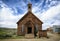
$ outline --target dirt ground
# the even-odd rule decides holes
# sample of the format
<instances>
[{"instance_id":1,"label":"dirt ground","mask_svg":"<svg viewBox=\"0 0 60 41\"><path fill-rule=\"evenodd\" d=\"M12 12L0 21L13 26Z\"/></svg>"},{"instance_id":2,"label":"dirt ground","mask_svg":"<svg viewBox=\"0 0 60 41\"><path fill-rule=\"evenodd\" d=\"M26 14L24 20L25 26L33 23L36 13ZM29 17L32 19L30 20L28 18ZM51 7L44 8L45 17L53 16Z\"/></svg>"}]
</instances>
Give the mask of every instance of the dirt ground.
<instances>
[{"instance_id":1,"label":"dirt ground","mask_svg":"<svg viewBox=\"0 0 60 41\"><path fill-rule=\"evenodd\" d=\"M25 39L0 39L0 41L60 41L60 35L51 33L47 33L49 38L42 37L40 38L28 39L23 38Z\"/></svg>"}]
</instances>

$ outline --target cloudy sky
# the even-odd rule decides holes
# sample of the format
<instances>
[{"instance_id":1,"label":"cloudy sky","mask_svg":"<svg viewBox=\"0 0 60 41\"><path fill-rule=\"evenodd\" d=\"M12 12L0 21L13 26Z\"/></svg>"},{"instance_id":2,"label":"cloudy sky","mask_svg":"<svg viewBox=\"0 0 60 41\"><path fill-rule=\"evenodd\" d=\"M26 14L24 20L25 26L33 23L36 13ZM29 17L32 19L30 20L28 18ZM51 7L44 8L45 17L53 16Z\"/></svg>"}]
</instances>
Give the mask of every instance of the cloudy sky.
<instances>
[{"instance_id":1,"label":"cloudy sky","mask_svg":"<svg viewBox=\"0 0 60 41\"><path fill-rule=\"evenodd\" d=\"M0 27L4 27L13 28L17 28L17 24L16 24L18 20L26 14L28 10L27 11L27 6L28 2L31 2L32 4L32 10L33 14L37 16L42 22L43 20L44 25L43 23L43 29L45 29L50 26L56 25L60 25L60 1L58 0L0 0Z\"/></svg>"}]
</instances>

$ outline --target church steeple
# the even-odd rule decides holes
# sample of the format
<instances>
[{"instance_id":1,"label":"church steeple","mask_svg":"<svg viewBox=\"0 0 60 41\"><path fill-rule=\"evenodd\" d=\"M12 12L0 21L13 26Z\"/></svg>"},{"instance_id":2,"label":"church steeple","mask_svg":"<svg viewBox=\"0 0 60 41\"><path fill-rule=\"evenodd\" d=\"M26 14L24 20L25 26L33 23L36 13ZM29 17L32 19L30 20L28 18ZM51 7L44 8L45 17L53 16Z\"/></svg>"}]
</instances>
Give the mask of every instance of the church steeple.
<instances>
[{"instance_id":1,"label":"church steeple","mask_svg":"<svg viewBox=\"0 0 60 41\"><path fill-rule=\"evenodd\" d=\"M32 11L32 4L30 3L28 3L28 11Z\"/></svg>"}]
</instances>

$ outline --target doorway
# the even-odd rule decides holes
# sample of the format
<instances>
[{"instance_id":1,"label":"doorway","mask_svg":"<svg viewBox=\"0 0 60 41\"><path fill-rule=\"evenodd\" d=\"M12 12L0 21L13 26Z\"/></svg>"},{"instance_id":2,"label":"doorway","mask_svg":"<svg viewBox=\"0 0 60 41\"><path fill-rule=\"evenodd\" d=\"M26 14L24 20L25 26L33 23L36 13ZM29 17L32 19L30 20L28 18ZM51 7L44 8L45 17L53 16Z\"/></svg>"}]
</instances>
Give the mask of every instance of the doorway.
<instances>
[{"instance_id":1,"label":"doorway","mask_svg":"<svg viewBox=\"0 0 60 41\"><path fill-rule=\"evenodd\" d=\"M27 32L28 34L32 33L32 27L28 27Z\"/></svg>"}]
</instances>

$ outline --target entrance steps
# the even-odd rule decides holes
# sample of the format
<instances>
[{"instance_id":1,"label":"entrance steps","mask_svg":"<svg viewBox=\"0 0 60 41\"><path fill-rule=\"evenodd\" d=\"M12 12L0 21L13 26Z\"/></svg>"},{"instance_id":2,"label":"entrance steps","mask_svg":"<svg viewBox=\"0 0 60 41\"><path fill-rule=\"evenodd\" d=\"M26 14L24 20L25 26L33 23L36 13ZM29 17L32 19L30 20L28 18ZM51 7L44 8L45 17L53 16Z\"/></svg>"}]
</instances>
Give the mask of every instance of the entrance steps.
<instances>
[{"instance_id":1,"label":"entrance steps","mask_svg":"<svg viewBox=\"0 0 60 41\"><path fill-rule=\"evenodd\" d=\"M28 39L33 38L34 38L34 34L25 34L25 38L30 38Z\"/></svg>"}]
</instances>

